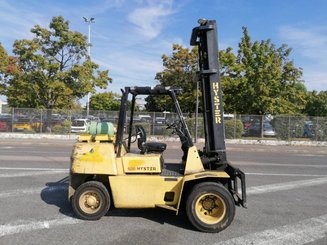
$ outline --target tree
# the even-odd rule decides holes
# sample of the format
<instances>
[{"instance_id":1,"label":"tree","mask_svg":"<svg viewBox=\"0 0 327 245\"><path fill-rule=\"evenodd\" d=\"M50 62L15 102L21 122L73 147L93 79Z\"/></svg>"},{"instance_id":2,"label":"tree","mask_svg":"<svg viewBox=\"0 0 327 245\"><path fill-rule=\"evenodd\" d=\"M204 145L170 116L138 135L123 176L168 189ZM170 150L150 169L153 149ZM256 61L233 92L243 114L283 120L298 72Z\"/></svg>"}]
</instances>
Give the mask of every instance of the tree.
<instances>
[{"instance_id":1,"label":"tree","mask_svg":"<svg viewBox=\"0 0 327 245\"><path fill-rule=\"evenodd\" d=\"M31 40L24 39L15 41L13 47L13 52L16 57L19 71L9 79L1 83L3 89L2 94L6 95L8 104L13 107L45 108L49 109L47 117L50 122L53 108L69 108L73 104L75 100L81 98L90 92L94 92L96 87L106 88L111 79L108 75L108 71L102 71L98 70L99 66L90 60L87 54L87 37L78 32L74 32L69 29L69 22L65 21L63 17L53 17L48 29L37 25L32 28L31 32L35 37Z\"/></svg>"},{"instance_id":2,"label":"tree","mask_svg":"<svg viewBox=\"0 0 327 245\"><path fill-rule=\"evenodd\" d=\"M5 88L4 84L11 76L19 72L18 67L17 67L15 58L11 56L9 56L5 49L3 47L1 43L0 44L0 94L4 92Z\"/></svg>"},{"instance_id":3,"label":"tree","mask_svg":"<svg viewBox=\"0 0 327 245\"><path fill-rule=\"evenodd\" d=\"M184 48L180 45L174 43L172 49L173 51L171 56L163 54L162 58L164 70L156 74L156 78L162 86L174 86L183 88L183 93L179 97L180 105L183 112L194 112L196 100L195 101L196 93L196 81L197 59L197 52L196 48L189 50L188 48ZM165 96L163 97L158 97L148 96L146 99L147 103L145 108L149 111L170 111L172 107L172 101Z\"/></svg>"},{"instance_id":4,"label":"tree","mask_svg":"<svg viewBox=\"0 0 327 245\"><path fill-rule=\"evenodd\" d=\"M3 47L1 43L0 44L0 75L1 75L0 79L2 80L4 79L3 75L5 72L8 66L9 61L8 63L9 58L7 53L5 49Z\"/></svg>"},{"instance_id":5,"label":"tree","mask_svg":"<svg viewBox=\"0 0 327 245\"><path fill-rule=\"evenodd\" d=\"M307 101L306 105L304 109L304 113L310 116L315 116L326 117L327 115L327 91L322 91L318 93L317 91L313 91L308 93Z\"/></svg>"},{"instance_id":6,"label":"tree","mask_svg":"<svg viewBox=\"0 0 327 245\"><path fill-rule=\"evenodd\" d=\"M102 93L99 93L92 96L90 100L90 108L93 110L115 111L118 111L120 107L120 102L121 96L112 92L106 92Z\"/></svg>"},{"instance_id":7,"label":"tree","mask_svg":"<svg viewBox=\"0 0 327 245\"><path fill-rule=\"evenodd\" d=\"M3 47L1 43L0 44L0 81L3 81L4 79L4 75L3 75L5 72L8 65L8 55L4 48ZM4 89L3 86L0 86L0 92Z\"/></svg>"},{"instance_id":8,"label":"tree","mask_svg":"<svg viewBox=\"0 0 327 245\"><path fill-rule=\"evenodd\" d=\"M243 27L243 36L241 40L236 54L234 54L232 48L228 48L219 52L220 68L222 84L224 108L226 112L246 114L296 114L301 112L305 106L306 90L302 79L302 69L295 67L293 61L289 60L291 49L285 44L277 48L269 39L260 41L251 42L251 38L246 27ZM164 71L157 73L156 79L164 86L179 86L183 88L183 94L180 98L182 110L186 112L193 112L195 108L196 85L197 55L196 47L190 50L174 43L172 56L162 55ZM168 110L171 106L165 98L155 98L148 95L146 107L149 110L154 110L159 111Z\"/></svg>"},{"instance_id":9,"label":"tree","mask_svg":"<svg viewBox=\"0 0 327 245\"><path fill-rule=\"evenodd\" d=\"M236 95L243 93L240 87L241 80L240 78L244 69L242 64L236 62L237 58L233 51L230 47L225 50L220 50L219 52L220 70L220 74L222 85L223 96L224 110L226 112L235 113L233 112L238 112L238 98Z\"/></svg>"},{"instance_id":10,"label":"tree","mask_svg":"<svg viewBox=\"0 0 327 245\"><path fill-rule=\"evenodd\" d=\"M300 113L304 107L305 103L306 90L301 79L302 75L302 69L294 67L293 61L290 61L288 57L292 50L284 44L278 48L269 40L251 42L250 36L246 27L243 27L243 36L241 40L236 58L231 54L229 48L222 57L229 55L228 63L221 62L228 67L226 74L223 74L223 81L224 95L227 95L225 99L226 107L235 112L245 114L293 114ZM231 63L235 60L235 65Z\"/></svg>"}]
</instances>

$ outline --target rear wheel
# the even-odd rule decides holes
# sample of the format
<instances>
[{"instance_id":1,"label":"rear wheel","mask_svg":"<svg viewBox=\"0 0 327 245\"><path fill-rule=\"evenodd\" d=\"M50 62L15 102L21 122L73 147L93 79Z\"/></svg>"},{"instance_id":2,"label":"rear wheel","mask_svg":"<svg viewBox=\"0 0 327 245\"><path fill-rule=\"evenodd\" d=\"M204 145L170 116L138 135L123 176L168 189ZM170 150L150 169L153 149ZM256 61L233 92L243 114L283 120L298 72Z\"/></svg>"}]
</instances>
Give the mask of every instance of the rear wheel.
<instances>
[{"instance_id":1,"label":"rear wheel","mask_svg":"<svg viewBox=\"0 0 327 245\"><path fill-rule=\"evenodd\" d=\"M230 225L235 215L235 208L234 199L226 188L220 184L212 182L206 182L195 185L187 199L186 206L186 213L189 220L194 227L201 231L206 232L210 232L212 233L221 231Z\"/></svg>"},{"instance_id":2,"label":"rear wheel","mask_svg":"<svg viewBox=\"0 0 327 245\"><path fill-rule=\"evenodd\" d=\"M75 213L79 218L87 220L98 220L107 213L110 207L110 196L108 191L105 186L101 182L95 181L89 181L79 186L75 192L72 199L72 206Z\"/></svg>"}]
</instances>

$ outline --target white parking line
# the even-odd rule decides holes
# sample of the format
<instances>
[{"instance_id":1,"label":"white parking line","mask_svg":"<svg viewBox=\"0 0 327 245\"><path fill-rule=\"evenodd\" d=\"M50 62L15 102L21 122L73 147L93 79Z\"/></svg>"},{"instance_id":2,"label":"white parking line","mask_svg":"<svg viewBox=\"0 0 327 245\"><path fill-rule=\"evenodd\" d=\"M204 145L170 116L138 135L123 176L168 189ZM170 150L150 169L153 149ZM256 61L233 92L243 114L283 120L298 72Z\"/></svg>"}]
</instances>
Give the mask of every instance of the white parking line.
<instances>
[{"instance_id":1,"label":"white parking line","mask_svg":"<svg viewBox=\"0 0 327 245\"><path fill-rule=\"evenodd\" d=\"M80 223L83 221L73 218L59 218L57 219L47 220L43 221L39 221L25 222L27 221L14 222L17 224L12 224L0 225L0 237L19 233L24 232L33 231L31 230L49 229L57 226L75 224Z\"/></svg>"},{"instance_id":2,"label":"white parking line","mask_svg":"<svg viewBox=\"0 0 327 245\"><path fill-rule=\"evenodd\" d=\"M42 175L48 175L60 173L68 173L68 171L66 170L57 170L55 171L36 171L38 172L33 171L29 172L17 173L0 174L0 178L4 178L21 177L33 176Z\"/></svg>"},{"instance_id":3,"label":"white parking line","mask_svg":"<svg viewBox=\"0 0 327 245\"><path fill-rule=\"evenodd\" d=\"M291 164L277 163L259 162L252 162L236 161L231 162L235 165L246 166L272 166L289 167L306 168L327 168L327 165L325 164Z\"/></svg>"},{"instance_id":4,"label":"white parking line","mask_svg":"<svg viewBox=\"0 0 327 245\"><path fill-rule=\"evenodd\" d=\"M312 218L300 221L300 222L279 227L274 229L270 229L246 235L217 243L216 245L264 245L285 245L300 245L315 241L326 237L327 229L327 215L323 215L321 216Z\"/></svg>"},{"instance_id":5,"label":"white parking line","mask_svg":"<svg viewBox=\"0 0 327 245\"><path fill-rule=\"evenodd\" d=\"M327 183L327 177L323 177L325 178L319 178L307 180L294 181L290 182L273 184L260 186L248 187L246 191L248 195L264 194L266 193L294 189L304 187L319 185Z\"/></svg>"},{"instance_id":6,"label":"white parking line","mask_svg":"<svg viewBox=\"0 0 327 245\"><path fill-rule=\"evenodd\" d=\"M0 157L0 161L4 161L8 162L13 161L35 162L70 162L70 158L68 155L67 157L61 156L27 156L29 157L24 156L10 155L1 154Z\"/></svg>"},{"instance_id":7,"label":"white parking line","mask_svg":"<svg viewBox=\"0 0 327 245\"><path fill-rule=\"evenodd\" d=\"M25 170L29 171L27 170L40 171L68 171L68 169L54 168L29 168L23 167L25 168L21 167L0 167L0 170Z\"/></svg>"},{"instance_id":8,"label":"white parking line","mask_svg":"<svg viewBox=\"0 0 327 245\"><path fill-rule=\"evenodd\" d=\"M43 192L47 192L49 193L59 191L63 191L68 189L67 185L55 185L51 186L46 186L42 188L41 187L31 188L22 189L6 191L1 191L0 194L0 198L12 197L25 195L28 194L40 194L43 190Z\"/></svg>"},{"instance_id":9,"label":"white parking line","mask_svg":"<svg viewBox=\"0 0 327 245\"><path fill-rule=\"evenodd\" d=\"M326 173L325 175L308 174L288 174L272 173L250 173L246 172L245 174L247 175L264 176L281 176L298 177L327 177Z\"/></svg>"}]
</instances>

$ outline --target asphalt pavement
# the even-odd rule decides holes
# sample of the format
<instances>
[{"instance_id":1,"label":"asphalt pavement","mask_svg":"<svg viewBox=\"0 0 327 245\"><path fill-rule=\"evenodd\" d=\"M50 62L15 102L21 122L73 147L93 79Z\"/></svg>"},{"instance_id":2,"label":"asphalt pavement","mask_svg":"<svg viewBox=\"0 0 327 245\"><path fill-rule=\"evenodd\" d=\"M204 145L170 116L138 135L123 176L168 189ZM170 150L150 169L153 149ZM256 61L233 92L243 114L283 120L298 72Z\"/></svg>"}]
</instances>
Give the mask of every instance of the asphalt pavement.
<instances>
[{"instance_id":1,"label":"asphalt pavement","mask_svg":"<svg viewBox=\"0 0 327 245\"><path fill-rule=\"evenodd\" d=\"M5 139L0 142L0 244L191 244L327 244L327 147L289 146L245 145L227 144L227 155L230 162L241 169L246 173L248 198L248 209L237 208L234 221L227 229L217 234L208 234L196 231L183 216L176 216L168 210L156 209L134 209L130 210L116 209L109 211L107 215L98 221L83 221L74 217L70 204L67 199L67 178L71 151L74 140L20 139ZM169 142L164 156L167 162L178 162L181 156L178 142Z\"/></svg>"}]
</instances>

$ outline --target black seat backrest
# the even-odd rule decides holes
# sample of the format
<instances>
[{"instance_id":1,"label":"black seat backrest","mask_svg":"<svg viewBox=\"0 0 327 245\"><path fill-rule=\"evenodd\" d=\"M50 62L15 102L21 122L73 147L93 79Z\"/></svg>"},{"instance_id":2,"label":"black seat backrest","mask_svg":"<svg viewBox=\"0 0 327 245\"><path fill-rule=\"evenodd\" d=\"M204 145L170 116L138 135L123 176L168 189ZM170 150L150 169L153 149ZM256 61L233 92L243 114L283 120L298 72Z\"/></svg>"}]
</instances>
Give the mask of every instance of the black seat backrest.
<instances>
[{"instance_id":1,"label":"black seat backrest","mask_svg":"<svg viewBox=\"0 0 327 245\"><path fill-rule=\"evenodd\" d=\"M136 135L138 140L137 144L138 142L138 148L142 151L144 150L144 146L143 145L146 141L146 133L143 127L144 126L139 125L135 125Z\"/></svg>"}]
</instances>

